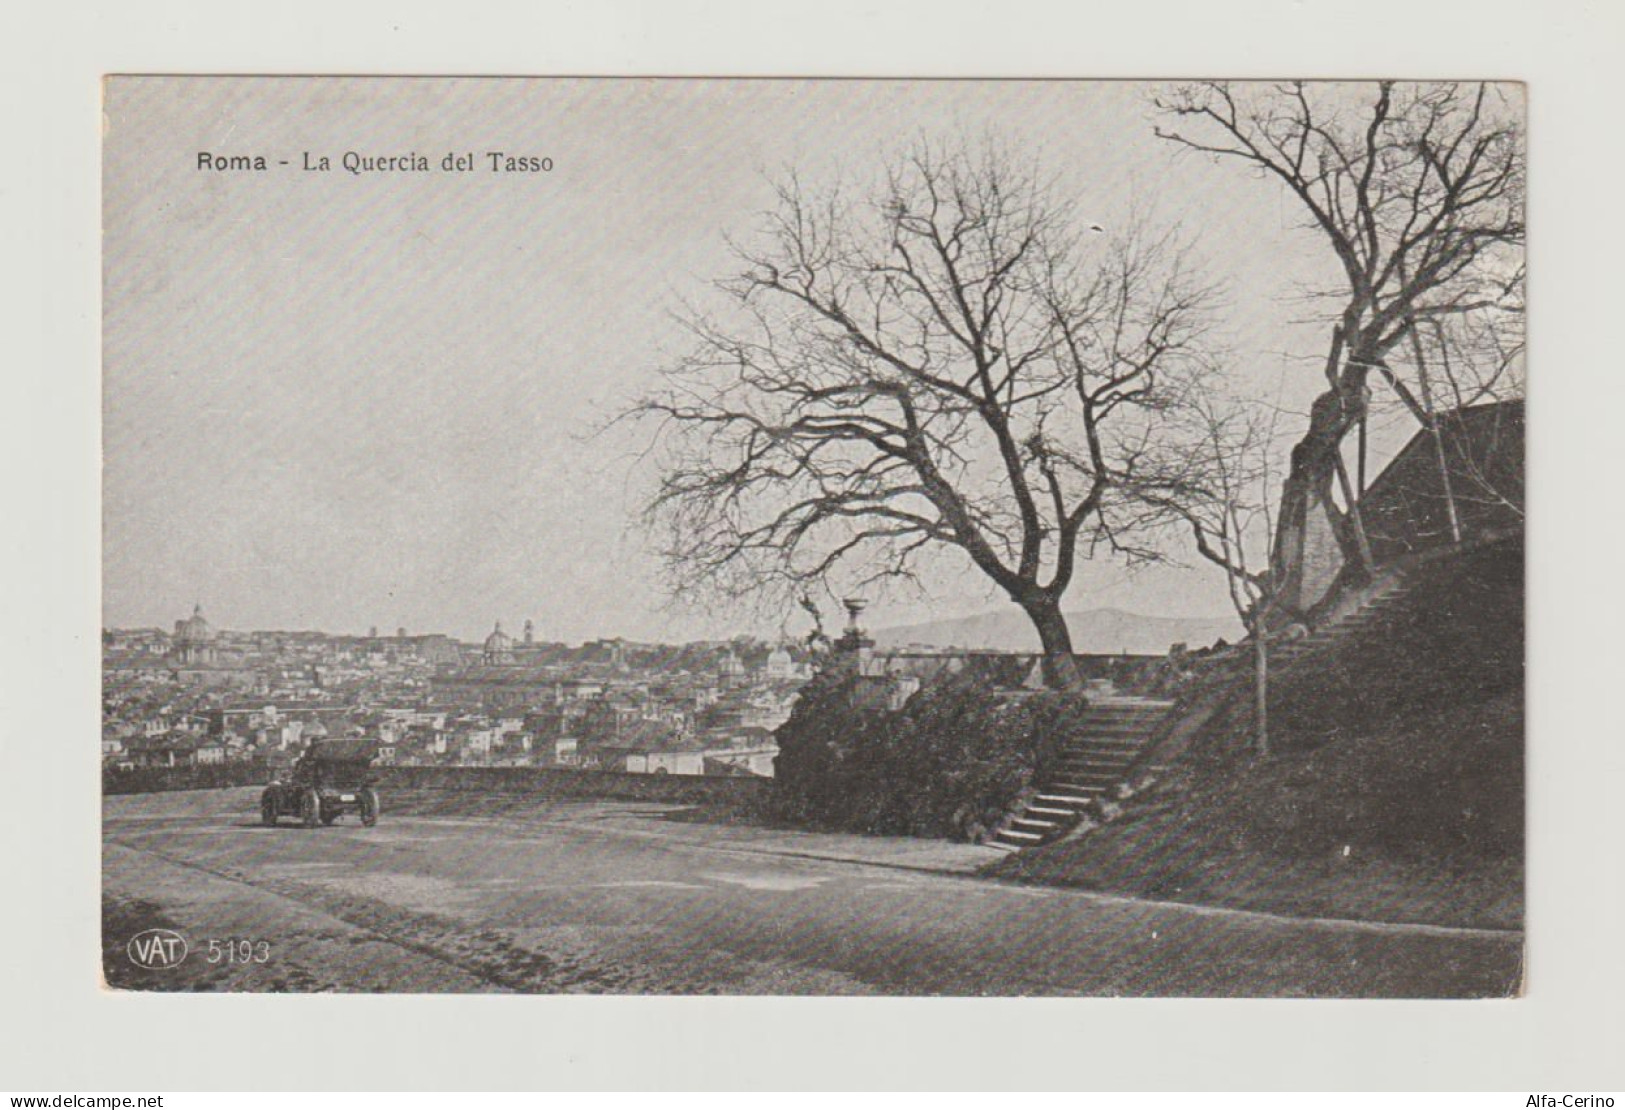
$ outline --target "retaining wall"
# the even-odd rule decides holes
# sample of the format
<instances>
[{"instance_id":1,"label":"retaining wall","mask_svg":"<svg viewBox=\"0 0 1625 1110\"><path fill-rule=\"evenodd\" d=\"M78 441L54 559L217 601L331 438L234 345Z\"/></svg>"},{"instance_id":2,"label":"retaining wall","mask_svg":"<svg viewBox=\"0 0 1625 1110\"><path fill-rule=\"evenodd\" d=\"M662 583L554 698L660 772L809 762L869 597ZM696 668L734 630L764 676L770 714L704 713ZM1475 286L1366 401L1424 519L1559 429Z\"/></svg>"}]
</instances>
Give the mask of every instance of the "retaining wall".
<instances>
[{"instance_id":1,"label":"retaining wall","mask_svg":"<svg viewBox=\"0 0 1625 1110\"><path fill-rule=\"evenodd\" d=\"M213 789L267 784L273 775L264 763L252 761L190 766L144 768L125 770L105 769L102 775L103 794L130 794L182 790Z\"/></svg>"},{"instance_id":2,"label":"retaining wall","mask_svg":"<svg viewBox=\"0 0 1625 1110\"><path fill-rule=\"evenodd\" d=\"M738 777L565 770L527 767L474 767L400 766L378 768L380 790L452 790L531 794L548 797L599 798L690 803L725 801L740 803L763 803L771 798L774 784L772 779Z\"/></svg>"},{"instance_id":3,"label":"retaining wall","mask_svg":"<svg viewBox=\"0 0 1625 1110\"><path fill-rule=\"evenodd\" d=\"M717 801L751 804L768 802L773 793L773 780L760 778L564 770L549 768L446 766L375 767L380 790L449 790L528 794L546 797L599 798L690 803ZM264 785L273 777L269 769L259 764L238 763L208 766L109 771L103 773L103 794L122 794Z\"/></svg>"}]
</instances>

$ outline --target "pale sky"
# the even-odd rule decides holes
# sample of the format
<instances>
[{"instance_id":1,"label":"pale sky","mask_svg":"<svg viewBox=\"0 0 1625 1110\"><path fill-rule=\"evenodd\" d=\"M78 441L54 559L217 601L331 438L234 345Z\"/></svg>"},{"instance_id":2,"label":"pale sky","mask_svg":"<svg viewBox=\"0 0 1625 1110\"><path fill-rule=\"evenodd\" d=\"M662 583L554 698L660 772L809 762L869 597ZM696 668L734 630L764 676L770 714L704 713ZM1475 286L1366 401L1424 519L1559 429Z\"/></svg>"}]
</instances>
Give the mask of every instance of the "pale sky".
<instances>
[{"instance_id":1,"label":"pale sky","mask_svg":"<svg viewBox=\"0 0 1625 1110\"><path fill-rule=\"evenodd\" d=\"M169 625L199 600L219 627L439 631L470 638L533 618L542 638L682 639L773 630L721 611L666 611L655 550L635 519L654 475L631 460L640 445L625 432L591 438L593 427L652 382L654 368L683 345L668 312L730 269L724 234L745 235L772 198L768 178L793 165L810 182L874 173L884 155L916 138L995 135L1055 173L1092 219L1110 227L1136 203L1184 226L1213 277L1228 283L1225 323L1242 387L1302 410L1316 389L1325 331L1286 323L1305 310L1287 300L1302 281L1329 279L1330 254L1273 186L1154 139L1144 87L1126 83L595 81L117 78L107 84L104 156L104 620L109 626ZM1150 614L1209 616L1229 613L1220 578L1204 570L1128 574L1104 562L1080 571L1067 608L1113 606ZM929 604L876 605L874 627L998 608L981 580L969 575ZM437 172L349 175L338 163L343 154L426 156ZM551 174L493 174L483 168L488 149L553 159ZM266 173L199 171L197 152L267 157ZM482 168L462 175L438 173L444 155L473 151ZM304 152L333 159L327 174L301 171Z\"/></svg>"}]
</instances>

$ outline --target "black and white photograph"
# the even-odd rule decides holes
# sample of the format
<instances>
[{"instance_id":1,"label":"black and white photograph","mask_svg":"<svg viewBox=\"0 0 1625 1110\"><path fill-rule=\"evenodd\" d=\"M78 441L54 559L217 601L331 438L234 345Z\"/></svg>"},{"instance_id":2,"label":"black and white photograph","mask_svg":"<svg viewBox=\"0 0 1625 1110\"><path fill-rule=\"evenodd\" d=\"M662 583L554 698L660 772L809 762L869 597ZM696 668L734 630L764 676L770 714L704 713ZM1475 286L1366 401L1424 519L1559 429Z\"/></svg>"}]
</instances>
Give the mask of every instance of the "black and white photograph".
<instances>
[{"instance_id":1,"label":"black and white photograph","mask_svg":"<svg viewBox=\"0 0 1625 1110\"><path fill-rule=\"evenodd\" d=\"M1525 490L1526 85L1503 78L1337 80L125 75L102 82L100 949L84 959L113 993L425 994L1424 999L1518 999L1526 983Z\"/></svg>"}]
</instances>

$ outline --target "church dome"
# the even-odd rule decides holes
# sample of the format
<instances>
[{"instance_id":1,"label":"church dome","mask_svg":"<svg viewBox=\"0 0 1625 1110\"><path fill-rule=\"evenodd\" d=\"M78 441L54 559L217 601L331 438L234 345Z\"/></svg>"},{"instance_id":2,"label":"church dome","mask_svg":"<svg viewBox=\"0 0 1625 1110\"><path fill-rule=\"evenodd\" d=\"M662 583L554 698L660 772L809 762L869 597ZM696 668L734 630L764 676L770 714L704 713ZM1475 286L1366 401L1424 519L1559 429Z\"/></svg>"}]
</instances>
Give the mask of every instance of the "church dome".
<instances>
[{"instance_id":1,"label":"church dome","mask_svg":"<svg viewBox=\"0 0 1625 1110\"><path fill-rule=\"evenodd\" d=\"M484 643L483 656L484 663L491 666L510 665L515 662L513 651L513 639L502 631L501 621L497 621L493 631Z\"/></svg>"},{"instance_id":2,"label":"church dome","mask_svg":"<svg viewBox=\"0 0 1625 1110\"><path fill-rule=\"evenodd\" d=\"M182 643L204 643L213 639L214 633L204 616L200 603L194 606L194 612L191 618L176 622L175 639Z\"/></svg>"},{"instance_id":3,"label":"church dome","mask_svg":"<svg viewBox=\"0 0 1625 1110\"><path fill-rule=\"evenodd\" d=\"M504 652L510 650L512 645L512 639L502 630L501 621L495 623L494 630L486 640L484 646L486 653Z\"/></svg>"}]
</instances>

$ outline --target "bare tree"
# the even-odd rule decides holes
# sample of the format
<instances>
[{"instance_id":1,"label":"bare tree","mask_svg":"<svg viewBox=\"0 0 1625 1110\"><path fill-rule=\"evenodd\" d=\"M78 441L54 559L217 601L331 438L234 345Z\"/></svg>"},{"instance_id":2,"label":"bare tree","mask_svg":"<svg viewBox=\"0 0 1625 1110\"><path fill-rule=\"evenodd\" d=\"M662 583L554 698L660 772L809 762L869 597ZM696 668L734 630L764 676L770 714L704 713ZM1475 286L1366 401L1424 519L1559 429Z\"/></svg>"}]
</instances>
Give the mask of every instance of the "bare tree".
<instances>
[{"instance_id":1,"label":"bare tree","mask_svg":"<svg viewBox=\"0 0 1625 1110\"><path fill-rule=\"evenodd\" d=\"M1135 226L1116 236L1090 225L1039 176L998 150L948 152L921 145L899 159L872 193L852 200L839 188L813 195L793 177L781 186L758 240L736 248L739 272L714 284L721 295L721 318L690 309L685 319L694 347L633 410L664 427L663 480L649 510L667 539L667 563L676 589L800 598L811 585L859 590L921 580L931 559L946 555L967 561L1025 611L1039 635L1052 681L1069 681L1072 645L1061 605L1080 560L1108 553L1133 561L1158 557L1148 538L1167 515L1154 496L1183 481L1187 459L1167 441L1163 421L1209 370L1202 348L1211 290L1194 276L1176 237Z\"/></svg>"},{"instance_id":2,"label":"bare tree","mask_svg":"<svg viewBox=\"0 0 1625 1110\"><path fill-rule=\"evenodd\" d=\"M1342 451L1348 432L1363 424L1370 399L1368 378L1374 370L1424 426L1433 426L1432 409L1389 361L1422 351L1421 343L1446 341L1450 329L1471 318L1522 316L1525 157L1520 112L1495 85L1377 83L1357 97L1345 86L1290 84L1244 86L1215 82L1177 86L1156 101L1172 125L1157 133L1186 149L1241 163L1283 186L1336 257L1343 278L1337 289L1319 291L1331 300L1332 334L1325 366L1328 388L1313 404L1308 429L1294 449L1278 524L1275 557L1279 589L1294 609L1310 608L1330 583L1334 568L1305 566L1318 529L1334 536L1342 558L1370 568L1371 555ZM1342 494L1343 510L1334 503L1333 482Z\"/></svg>"},{"instance_id":3,"label":"bare tree","mask_svg":"<svg viewBox=\"0 0 1625 1110\"><path fill-rule=\"evenodd\" d=\"M1194 427L1191 442L1191 478L1177 500L1179 514L1192 530L1199 554L1224 572L1229 599L1248 632L1254 660L1254 749L1261 756L1269 755L1268 693L1269 685L1269 634L1273 611L1279 597L1268 562L1275 526L1272 506L1278 493L1274 461L1276 456L1278 409L1208 397L1197 399L1186 412Z\"/></svg>"}]
</instances>

